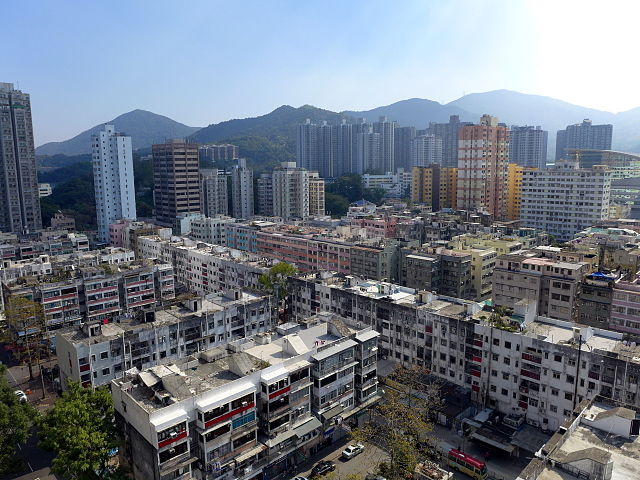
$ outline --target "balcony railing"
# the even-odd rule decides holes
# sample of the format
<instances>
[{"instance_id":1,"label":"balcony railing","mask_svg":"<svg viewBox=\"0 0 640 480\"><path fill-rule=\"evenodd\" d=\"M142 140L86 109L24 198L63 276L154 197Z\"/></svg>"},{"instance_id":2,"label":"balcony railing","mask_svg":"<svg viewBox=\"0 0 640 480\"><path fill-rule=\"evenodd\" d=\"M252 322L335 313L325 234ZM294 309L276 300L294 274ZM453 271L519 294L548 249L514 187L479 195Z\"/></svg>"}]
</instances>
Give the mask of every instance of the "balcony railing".
<instances>
[{"instance_id":1,"label":"balcony railing","mask_svg":"<svg viewBox=\"0 0 640 480\"><path fill-rule=\"evenodd\" d=\"M538 380L540 380L540 374L528 370L522 369L521 370L521 375L526 377L531 378Z\"/></svg>"},{"instance_id":2,"label":"balcony railing","mask_svg":"<svg viewBox=\"0 0 640 480\"><path fill-rule=\"evenodd\" d=\"M538 356L523 352L522 355L522 359L531 362L541 364L542 362L542 358Z\"/></svg>"}]
</instances>

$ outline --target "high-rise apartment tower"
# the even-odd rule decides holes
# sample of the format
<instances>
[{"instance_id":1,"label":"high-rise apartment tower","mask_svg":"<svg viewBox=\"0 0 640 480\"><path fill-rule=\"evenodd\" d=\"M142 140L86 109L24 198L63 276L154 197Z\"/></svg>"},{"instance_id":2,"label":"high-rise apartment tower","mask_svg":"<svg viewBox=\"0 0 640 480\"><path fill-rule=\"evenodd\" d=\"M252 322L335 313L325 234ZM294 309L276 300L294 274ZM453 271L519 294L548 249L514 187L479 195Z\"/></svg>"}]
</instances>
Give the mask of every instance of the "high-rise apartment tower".
<instances>
[{"instance_id":1,"label":"high-rise apartment tower","mask_svg":"<svg viewBox=\"0 0 640 480\"><path fill-rule=\"evenodd\" d=\"M24 233L36 231L42 228L42 224L31 112L30 95L15 89L12 83L0 83L0 174L2 178L0 182L0 231L7 232Z\"/></svg>"}]
</instances>

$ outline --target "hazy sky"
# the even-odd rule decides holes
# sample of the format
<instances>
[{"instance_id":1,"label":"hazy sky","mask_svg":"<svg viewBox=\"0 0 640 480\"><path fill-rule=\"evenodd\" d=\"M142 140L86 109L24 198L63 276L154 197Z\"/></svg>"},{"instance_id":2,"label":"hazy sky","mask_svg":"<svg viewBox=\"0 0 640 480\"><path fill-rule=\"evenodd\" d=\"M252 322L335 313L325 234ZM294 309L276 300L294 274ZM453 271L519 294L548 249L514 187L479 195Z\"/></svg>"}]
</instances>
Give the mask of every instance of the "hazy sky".
<instances>
[{"instance_id":1,"label":"hazy sky","mask_svg":"<svg viewBox=\"0 0 640 480\"><path fill-rule=\"evenodd\" d=\"M506 0L380 1L333 0L313 1L196 1L192 0L6 1L2 6L0 81L19 83L21 89L31 94L36 144L68 138L89 127L136 108L150 110L195 127L226 120L264 114L281 105L311 104L332 110L367 109L415 96L445 103L469 93L503 88L555 97L575 104L612 111L621 111L640 106L637 24L640 12L640 2L545 1Z\"/></svg>"}]
</instances>

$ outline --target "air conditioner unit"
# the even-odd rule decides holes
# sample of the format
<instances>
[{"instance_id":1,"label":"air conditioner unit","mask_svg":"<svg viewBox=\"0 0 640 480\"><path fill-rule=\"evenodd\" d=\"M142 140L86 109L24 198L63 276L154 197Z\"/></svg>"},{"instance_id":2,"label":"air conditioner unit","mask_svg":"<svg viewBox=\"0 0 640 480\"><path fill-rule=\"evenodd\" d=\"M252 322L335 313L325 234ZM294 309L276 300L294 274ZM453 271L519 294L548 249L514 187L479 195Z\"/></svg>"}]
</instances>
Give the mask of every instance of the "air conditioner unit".
<instances>
[{"instance_id":1,"label":"air conditioner unit","mask_svg":"<svg viewBox=\"0 0 640 480\"><path fill-rule=\"evenodd\" d=\"M173 438L177 437L177 432L171 432L170 435L171 438Z\"/></svg>"},{"instance_id":2,"label":"air conditioner unit","mask_svg":"<svg viewBox=\"0 0 640 480\"><path fill-rule=\"evenodd\" d=\"M244 407L248 405L248 402L247 401L243 401L242 404L243 408Z\"/></svg>"}]
</instances>

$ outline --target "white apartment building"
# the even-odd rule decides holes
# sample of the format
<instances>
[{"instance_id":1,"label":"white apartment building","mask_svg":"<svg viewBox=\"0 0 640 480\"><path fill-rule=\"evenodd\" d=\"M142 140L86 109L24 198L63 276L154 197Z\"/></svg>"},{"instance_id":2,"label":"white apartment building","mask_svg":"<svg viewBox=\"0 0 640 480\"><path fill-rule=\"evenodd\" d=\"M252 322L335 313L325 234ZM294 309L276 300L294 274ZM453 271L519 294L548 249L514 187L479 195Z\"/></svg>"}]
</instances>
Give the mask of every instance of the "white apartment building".
<instances>
[{"instance_id":1,"label":"white apartment building","mask_svg":"<svg viewBox=\"0 0 640 480\"><path fill-rule=\"evenodd\" d=\"M227 175L216 169L200 169L201 199L201 213L207 217L212 217L218 215L228 215Z\"/></svg>"},{"instance_id":2,"label":"white apartment building","mask_svg":"<svg viewBox=\"0 0 640 480\"><path fill-rule=\"evenodd\" d=\"M83 324L72 330L66 330L56 336L56 351L59 359L61 384L64 389L68 381L81 382L84 387L96 387L107 384L112 380L123 376L128 369L135 368L142 369L169 362L263 332L272 329L272 303L269 296L240 292L238 296L211 295L189 300L180 305L171 306L165 310L149 311L139 315L123 317L112 323L92 322Z\"/></svg>"},{"instance_id":3,"label":"white apartment building","mask_svg":"<svg viewBox=\"0 0 640 480\"><path fill-rule=\"evenodd\" d=\"M427 134L425 135L418 136L411 140L411 167L418 166L426 166L434 164L438 165L442 165L443 157L443 139L432 134Z\"/></svg>"},{"instance_id":4,"label":"white apartment building","mask_svg":"<svg viewBox=\"0 0 640 480\"><path fill-rule=\"evenodd\" d=\"M207 217L203 216L191 219L191 230L190 237L196 240L216 245L226 245L225 225L235 223L236 219L221 215L217 215L212 217Z\"/></svg>"},{"instance_id":5,"label":"white apartment building","mask_svg":"<svg viewBox=\"0 0 640 480\"><path fill-rule=\"evenodd\" d=\"M318 311L331 312L364 325L369 325L381 334L380 341L381 355L400 364L425 366L435 376L470 390L471 398L478 408L495 408L504 413L526 416L527 422L555 430L582 400L599 397L624 402L635 408L640 408L640 346L624 340L623 333L583 326L577 327L571 322L536 315L527 304L516 305L515 312L498 327L489 323L491 312L483 311L480 304L415 290L383 282L360 280L354 277L335 277L321 278L311 276L291 280L289 306L292 318L302 319Z\"/></svg>"},{"instance_id":6,"label":"white apartment building","mask_svg":"<svg viewBox=\"0 0 640 480\"><path fill-rule=\"evenodd\" d=\"M254 196L253 171L246 166L246 159L238 159L237 165L232 168L231 176L232 180L232 217L246 220L254 215Z\"/></svg>"},{"instance_id":7,"label":"white apartment building","mask_svg":"<svg viewBox=\"0 0 640 480\"><path fill-rule=\"evenodd\" d=\"M38 188L39 196L40 198L45 197L52 195L52 189L51 184L47 183L38 183Z\"/></svg>"},{"instance_id":8,"label":"white apartment building","mask_svg":"<svg viewBox=\"0 0 640 480\"><path fill-rule=\"evenodd\" d=\"M407 195L410 189L412 181L412 170L405 171L403 168L399 168L396 173L376 174L366 174L362 175L362 179L364 188L381 188L387 192L388 196L396 198L400 198Z\"/></svg>"},{"instance_id":9,"label":"white apartment building","mask_svg":"<svg viewBox=\"0 0 640 480\"><path fill-rule=\"evenodd\" d=\"M98 240L105 243L109 241L109 225L120 219L136 219L135 191L134 182L131 137L115 132L114 125L106 125L103 130L92 136L92 155L98 231Z\"/></svg>"},{"instance_id":10,"label":"white apartment building","mask_svg":"<svg viewBox=\"0 0 640 480\"><path fill-rule=\"evenodd\" d=\"M559 241L570 241L575 234L600 221L608 218L610 200L611 170L605 166L595 166L590 169L580 169L578 160L557 160L554 168L523 172L522 187L521 222L523 226L539 229L553 236Z\"/></svg>"},{"instance_id":11,"label":"white apartment building","mask_svg":"<svg viewBox=\"0 0 640 480\"><path fill-rule=\"evenodd\" d=\"M302 219L309 216L309 171L302 168L296 168L295 162L282 162L281 167L274 169L272 176L273 208L273 215L287 220Z\"/></svg>"},{"instance_id":12,"label":"white apartment building","mask_svg":"<svg viewBox=\"0 0 640 480\"><path fill-rule=\"evenodd\" d=\"M337 433L339 424L376 401L378 396L372 393L367 400L359 403L354 400L354 368L375 371L375 364L365 366L356 355L356 350L375 354L376 333L368 329L353 330L327 323L317 323L301 329L300 325L286 324L278 326L276 331L259 334L250 339L230 343L226 348L214 348L172 363L129 374L111 382L117 421L125 435L124 454L132 465L134 478L148 480L199 478L209 480L245 480L254 478L276 478L317 450L321 442L331 441ZM319 389L338 393L329 400L324 396L317 400ZM374 385L378 380L372 376L367 381ZM321 404L328 406L319 412L316 407Z\"/></svg>"},{"instance_id":13,"label":"white apartment building","mask_svg":"<svg viewBox=\"0 0 640 480\"><path fill-rule=\"evenodd\" d=\"M272 265L271 261L264 260L259 256L221 246L194 241L185 237L174 237L170 240L164 240L156 236L148 236L137 239L140 253L143 258L156 258L174 265L176 282L186 287L190 291L202 295L221 292L232 289L242 289L259 290L258 277Z\"/></svg>"}]
</instances>

